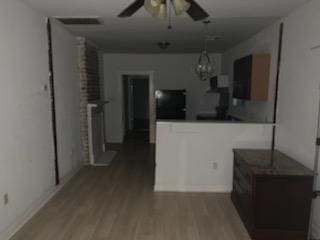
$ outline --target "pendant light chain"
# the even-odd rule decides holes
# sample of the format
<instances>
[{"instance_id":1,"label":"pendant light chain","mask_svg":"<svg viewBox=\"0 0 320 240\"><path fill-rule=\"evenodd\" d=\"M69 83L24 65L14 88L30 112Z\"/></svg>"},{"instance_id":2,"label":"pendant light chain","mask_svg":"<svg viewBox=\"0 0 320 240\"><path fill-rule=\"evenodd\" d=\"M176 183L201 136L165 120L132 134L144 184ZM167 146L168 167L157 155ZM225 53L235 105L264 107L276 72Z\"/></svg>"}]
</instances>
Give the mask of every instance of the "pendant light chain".
<instances>
[{"instance_id":1,"label":"pendant light chain","mask_svg":"<svg viewBox=\"0 0 320 240\"><path fill-rule=\"evenodd\" d=\"M172 28L172 11L170 1L172 0L166 0L169 1L168 6L168 29L171 30Z\"/></svg>"},{"instance_id":2,"label":"pendant light chain","mask_svg":"<svg viewBox=\"0 0 320 240\"><path fill-rule=\"evenodd\" d=\"M209 21L204 21L205 26L204 31L204 51L207 51L207 36L209 31L208 30Z\"/></svg>"}]
</instances>

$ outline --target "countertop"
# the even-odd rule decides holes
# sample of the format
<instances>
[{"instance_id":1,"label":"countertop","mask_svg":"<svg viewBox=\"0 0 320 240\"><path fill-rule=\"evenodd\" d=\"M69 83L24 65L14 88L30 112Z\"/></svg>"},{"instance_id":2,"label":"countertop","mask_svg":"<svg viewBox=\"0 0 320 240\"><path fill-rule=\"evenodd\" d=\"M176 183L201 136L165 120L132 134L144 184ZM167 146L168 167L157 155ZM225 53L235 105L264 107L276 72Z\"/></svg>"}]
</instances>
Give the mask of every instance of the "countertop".
<instances>
[{"instance_id":1,"label":"countertop","mask_svg":"<svg viewBox=\"0 0 320 240\"><path fill-rule=\"evenodd\" d=\"M259 124L274 125L274 123L270 122L264 122L244 121L226 120L157 120L157 123L194 123L199 124L203 123L206 124L210 123L215 124Z\"/></svg>"},{"instance_id":2,"label":"countertop","mask_svg":"<svg viewBox=\"0 0 320 240\"><path fill-rule=\"evenodd\" d=\"M241 159L250 169L254 174L259 175L280 175L291 176L289 175L296 176L315 176L314 172L304 166L293 159L277 150L273 152L270 150L260 149L256 150L248 149L234 149L234 153L241 158ZM271 166L272 160L273 157L273 163Z\"/></svg>"}]
</instances>

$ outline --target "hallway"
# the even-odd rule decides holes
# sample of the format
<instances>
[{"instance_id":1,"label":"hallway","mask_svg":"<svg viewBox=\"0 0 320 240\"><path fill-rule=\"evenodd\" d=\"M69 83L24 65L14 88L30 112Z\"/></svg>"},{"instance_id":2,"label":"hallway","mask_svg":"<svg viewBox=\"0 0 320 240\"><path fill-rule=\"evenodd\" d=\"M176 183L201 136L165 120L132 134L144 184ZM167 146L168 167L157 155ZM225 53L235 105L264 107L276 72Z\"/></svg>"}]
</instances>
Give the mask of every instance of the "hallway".
<instances>
[{"instance_id":1,"label":"hallway","mask_svg":"<svg viewBox=\"0 0 320 240\"><path fill-rule=\"evenodd\" d=\"M249 238L231 202L228 194L190 193L153 193L154 163L153 157L154 153L154 147L148 144L143 136L129 136L110 167L102 168L84 167L46 206L14 236L12 240L114 240L165 240L248 240Z\"/></svg>"}]
</instances>

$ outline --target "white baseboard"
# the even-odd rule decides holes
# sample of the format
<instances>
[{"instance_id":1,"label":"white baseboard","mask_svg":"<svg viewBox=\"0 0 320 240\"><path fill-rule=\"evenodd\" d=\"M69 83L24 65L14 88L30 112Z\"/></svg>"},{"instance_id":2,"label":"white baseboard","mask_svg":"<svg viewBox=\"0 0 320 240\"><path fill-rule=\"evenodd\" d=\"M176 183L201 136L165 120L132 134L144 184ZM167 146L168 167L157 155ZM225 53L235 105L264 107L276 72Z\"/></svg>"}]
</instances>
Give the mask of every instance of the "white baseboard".
<instances>
[{"instance_id":1,"label":"white baseboard","mask_svg":"<svg viewBox=\"0 0 320 240\"><path fill-rule=\"evenodd\" d=\"M197 186L183 185L166 185L156 184L154 187L154 191L157 192L201 192L220 193L229 193L233 190L227 188L224 186L213 186L201 185Z\"/></svg>"},{"instance_id":2,"label":"white baseboard","mask_svg":"<svg viewBox=\"0 0 320 240\"><path fill-rule=\"evenodd\" d=\"M312 229L312 239L320 239L320 225L316 224L318 223L313 222Z\"/></svg>"},{"instance_id":3,"label":"white baseboard","mask_svg":"<svg viewBox=\"0 0 320 240\"><path fill-rule=\"evenodd\" d=\"M2 232L0 232L0 239L3 240L8 240L14 236L36 213L40 211L43 206L58 193L64 186L82 167L82 164L62 179L61 178L61 182L59 186L55 186L46 191L43 195L30 206L22 215L18 216L14 222Z\"/></svg>"}]
</instances>

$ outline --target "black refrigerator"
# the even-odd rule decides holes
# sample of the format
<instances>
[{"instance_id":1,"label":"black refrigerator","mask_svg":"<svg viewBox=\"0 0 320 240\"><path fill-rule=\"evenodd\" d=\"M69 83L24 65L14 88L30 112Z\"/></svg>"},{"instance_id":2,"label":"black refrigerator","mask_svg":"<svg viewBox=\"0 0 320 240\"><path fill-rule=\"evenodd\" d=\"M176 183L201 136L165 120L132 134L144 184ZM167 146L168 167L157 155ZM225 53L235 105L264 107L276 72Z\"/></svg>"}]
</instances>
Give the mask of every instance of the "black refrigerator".
<instances>
[{"instance_id":1,"label":"black refrigerator","mask_svg":"<svg viewBox=\"0 0 320 240\"><path fill-rule=\"evenodd\" d=\"M156 96L156 106L157 120L185 120L186 118L186 90L157 90L155 94Z\"/></svg>"}]
</instances>

